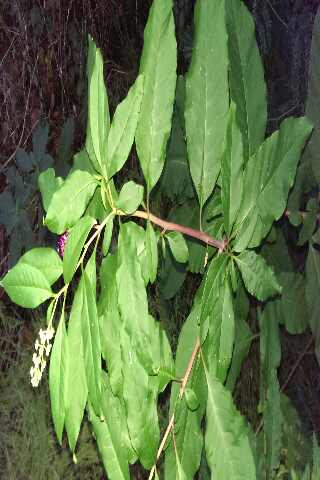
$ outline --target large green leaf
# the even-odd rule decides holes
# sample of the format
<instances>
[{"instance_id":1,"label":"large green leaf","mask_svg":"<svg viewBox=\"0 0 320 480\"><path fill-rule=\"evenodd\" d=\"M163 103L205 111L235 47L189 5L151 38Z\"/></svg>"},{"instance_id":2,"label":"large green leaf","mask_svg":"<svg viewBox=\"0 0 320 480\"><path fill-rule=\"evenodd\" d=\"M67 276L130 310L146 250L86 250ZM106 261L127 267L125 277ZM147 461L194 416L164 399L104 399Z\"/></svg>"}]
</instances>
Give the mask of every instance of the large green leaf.
<instances>
[{"instance_id":1,"label":"large green leaf","mask_svg":"<svg viewBox=\"0 0 320 480\"><path fill-rule=\"evenodd\" d=\"M52 291L48 280L40 270L34 266L19 261L5 276L1 281L0 284L4 289L14 303L26 308L35 308L46 300L54 295Z\"/></svg>"},{"instance_id":2,"label":"large green leaf","mask_svg":"<svg viewBox=\"0 0 320 480\"><path fill-rule=\"evenodd\" d=\"M205 373L208 389L208 395L206 415L206 425L205 444L207 461L211 470L212 478L216 478L220 480L256 480L256 472L254 459L249 440L248 429L243 418L236 409L233 403L232 396L219 380L217 380L205 367Z\"/></svg>"},{"instance_id":3,"label":"large green leaf","mask_svg":"<svg viewBox=\"0 0 320 480\"><path fill-rule=\"evenodd\" d=\"M90 159L94 167L98 171L102 172L102 165L106 160L107 137L110 126L110 120L107 93L104 82L103 61L101 53L89 35L89 47L87 65L88 89L88 114L87 125L86 148Z\"/></svg>"},{"instance_id":4,"label":"large green leaf","mask_svg":"<svg viewBox=\"0 0 320 480\"><path fill-rule=\"evenodd\" d=\"M102 422L100 417L96 416L93 409L89 403L89 416L105 469L110 480L129 480L128 453L125 448L124 439L129 440L124 412L119 399L113 395L107 375L103 373L102 384L102 403L101 403L104 419Z\"/></svg>"},{"instance_id":5,"label":"large green leaf","mask_svg":"<svg viewBox=\"0 0 320 480\"><path fill-rule=\"evenodd\" d=\"M288 193L293 183L300 154L306 140L312 128L305 117L299 118L289 118L283 121L278 131L268 138L248 161L244 174L243 196L237 219L237 227L238 233L235 247L235 251L241 251L248 247L257 247L269 231L274 221L279 219L283 213L286 206Z\"/></svg>"},{"instance_id":6,"label":"large green leaf","mask_svg":"<svg viewBox=\"0 0 320 480\"><path fill-rule=\"evenodd\" d=\"M122 365L120 343L120 337L123 324L118 307L118 298L117 285L115 279L118 266L117 261L117 255L108 255L102 262L100 272L100 277L101 291L99 299L98 307L102 355L107 364L111 387L114 394L120 396L122 387Z\"/></svg>"},{"instance_id":7,"label":"large green leaf","mask_svg":"<svg viewBox=\"0 0 320 480\"><path fill-rule=\"evenodd\" d=\"M248 251L241 252L241 254L234 258L242 275L243 280L247 290L251 295L255 296L258 300L263 301L272 296L281 293L281 286L279 285L273 270L266 262L262 256L258 255L253 251Z\"/></svg>"},{"instance_id":8,"label":"large green leaf","mask_svg":"<svg viewBox=\"0 0 320 480\"><path fill-rule=\"evenodd\" d=\"M254 154L264 139L266 126L267 114L266 89L262 63L255 37L255 29L253 19L244 2L239 0L229 0L226 2L228 41L229 65L229 77L230 93L232 101L236 103L236 118L243 137L244 153L244 158L246 162L250 156Z\"/></svg>"},{"instance_id":9,"label":"large green leaf","mask_svg":"<svg viewBox=\"0 0 320 480\"><path fill-rule=\"evenodd\" d=\"M150 376L140 361L141 356L137 348L135 339L123 329L121 333L121 348L123 371L123 397L125 404L127 419L127 423L132 444L143 466L148 469L154 464L160 436L158 421L157 408L158 379L156 375Z\"/></svg>"},{"instance_id":10,"label":"large green leaf","mask_svg":"<svg viewBox=\"0 0 320 480\"><path fill-rule=\"evenodd\" d=\"M50 230L55 233L60 234L74 225L84 212L98 184L96 179L92 175L85 171L80 170L76 170L69 175L61 187L53 195L48 210L47 215L45 219L45 223Z\"/></svg>"},{"instance_id":11,"label":"large green leaf","mask_svg":"<svg viewBox=\"0 0 320 480\"><path fill-rule=\"evenodd\" d=\"M235 103L231 103L228 123L225 140L225 148L221 163L221 198L224 216L224 221L225 231L229 237L240 206L240 202L242 197L243 177L243 164L244 160L243 153L243 142L241 133L237 124Z\"/></svg>"},{"instance_id":12,"label":"large green leaf","mask_svg":"<svg viewBox=\"0 0 320 480\"><path fill-rule=\"evenodd\" d=\"M95 293L93 283L90 279L86 269L83 273L80 281L82 290L81 328L83 345L85 370L86 374L88 389L88 396L97 415L100 414L101 379L101 348L99 326Z\"/></svg>"},{"instance_id":13,"label":"large green leaf","mask_svg":"<svg viewBox=\"0 0 320 480\"><path fill-rule=\"evenodd\" d=\"M209 330L206 349L206 354L211 374L224 383L232 359L234 340L234 335L235 323L232 293L228 280L226 278L224 282L220 287L216 285L218 297L213 302L212 309L209 315Z\"/></svg>"},{"instance_id":14,"label":"large green leaf","mask_svg":"<svg viewBox=\"0 0 320 480\"><path fill-rule=\"evenodd\" d=\"M140 358L145 367L152 365L152 357L150 324L148 316L148 304L144 281L142 275L141 269L137 254L137 244L135 243L134 230L135 228L133 222L128 222L121 226L119 237L119 266L116 277L118 292L118 303L125 330L127 331L131 338L132 343L134 347L139 353Z\"/></svg>"},{"instance_id":15,"label":"large green leaf","mask_svg":"<svg viewBox=\"0 0 320 480\"><path fill-rule=\"evenodd\" d=\"M134 138L138 121L143 91L143 75L139 75L134 84L129 91L126 98L119 104L115 112L112 122L108 137L107 148L107 174L109 179L121 169L128 157Z\"/></svg>"},{"instance_id":16,"label":"large green leaf","mask_svg":"<svg viewBox=\"0 0 320 480\"><path fill-rule=\"evenodd\" d=\"M81 282L75 293L68 325L67 338L68 336L69 362L68 391L65 418L65 423L70 449L74 452L79 433L85 407L87 402L88 390L85 367L84 356L84 348L81 327L81 318L83 307L83 288Z\"/></svg>"},{"instance_id":17,"label":"large green leaf","mask_svg":"<svg viewBox=\"0 0 320 480\"><path fill-rule=\"evenodd\" d=\"M51 248L45 247L38 247L28 251L20 259L18 264L25 264L36 268L45 276L51 286L61 276L62 272L62 261L57 252Z\"/></svg>"},{"instance_id":18,"label":"large green leaf","mask_svg":"<svg viewBox=\"0 0 320 480\"><path fill-rule=\"evenodd\" d=\"M261 362L260 385L260 407L263 413L265 445L264 453L262 461L268 478L272 478L274 472L278 467L280 463L280 454L282 446L281 440L282 422L282 417L280 401L280 390L277 375L277 370L280 364L281 356L281 350L277 317L277 313L273 302L269 302L260 317L260 344Z\"/></svg>"},{"instance_id":19,"label":"large green leaf","mask_svg":"<svg viewBox=\"0 0 320 480\"><path fill-rule=\"evenodd\" d=\"M64 312L62 312L58 328L56 332L50 358L49 379L50 395L52 416L55 429L60 446L62 442L62 436L64 424L68 390L69 360L69 356L68 343L64 316Z\"/></svg>"},{"instance_id":20,"label":"large green leaf","mask_svg":"<svg viewBox=\"0 0 320 480\"><path fill-rule=\"evenodd\" d=\"M195 38L191 65L186 78L186 105L185 114L188 154L191 174L200 204L200 211L212 192L219 173L229 106L227 38L225 19L225 0L198 0L195 9Z\"/></svg>"},{"instance_id":21,"label":"large green leaf","mask_svg":"<svg viewBox=\"0 0 320 480\"><path fill-rule=\"evenodd\" d=\"M252 332L246 321L249 313L249 300L243 286L238 289L235 304L235 328L234 349L231 363L226 382L226 386L231 393L233 392L237 380L240 373L243 360L248 354L253 336Z\"/></svg>"},{"instance_id":22,"label":"large green leaf","mask_svg":"<svg viewBox=\"0 0 320 480\"><path fill-rule=\"evenodd\" d=\"M70 231L67 240L64 253L63 262L63 267L64 279L66 283L70 282L75 272L78 261L83 247L90 231L95 222L95 219L89 216L82 217Z\"/></svg>"},{"instance_id":23,"label":"large green leaf","mask_svg":"<svg viewBox=\"0 0 320 480\"><path fill-rule=\"evenodd\" d=\"M138 155L147 185L148 194L156 184L161 174L165 159L166 145L171 129L171 119L175 92L176 76L176 66L177 58L174 21L172 10L172 0L154 0L150 10L148 20L144 34L144 45L141 60L139 73L144 74L144 90L136 136L136 143Z\"/></svg>"},{"instance_id":24,"label":"large green leaf","mask_svg":"<svg viewBox=\"0 0 320 480\"><path fill-rule=\"evenodd\" d=\"M209 325L208 322L210 315L220 295L220 287L223 283L225 279L229 259L227 255L223 254L216 256L210 263L206 274L203 280L203 290L201 302L201 307L199 311L199 320L201 332L201 340L203 341L206 337Z\"/></svg>"}]
</instances>

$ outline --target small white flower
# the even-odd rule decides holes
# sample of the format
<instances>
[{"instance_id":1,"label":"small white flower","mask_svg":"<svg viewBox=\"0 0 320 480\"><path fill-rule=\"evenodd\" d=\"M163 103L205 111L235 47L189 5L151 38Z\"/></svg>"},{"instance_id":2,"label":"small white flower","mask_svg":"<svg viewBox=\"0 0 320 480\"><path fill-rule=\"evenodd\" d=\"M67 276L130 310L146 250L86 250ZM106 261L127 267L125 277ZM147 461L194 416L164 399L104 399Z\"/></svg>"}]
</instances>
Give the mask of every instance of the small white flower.
<instances>
[{"instance_id":1,"label":"small white flower","mask_svg":"<svg viewBox=\"0 0 320 480\"><path fill-rule=\"evenodd\" d=\"M54 335L54 330L52 326L50 326L45 330L40 328L39 334L39 338L36 339L35 346L35 351L32 358L33 362L33 365L30 369L31 383L33 387L37 387L39 385L43 372L46 367L46 363L45 356L49 357L50 352L52 346L50 342Z\"/></svg>"}]
</instances>

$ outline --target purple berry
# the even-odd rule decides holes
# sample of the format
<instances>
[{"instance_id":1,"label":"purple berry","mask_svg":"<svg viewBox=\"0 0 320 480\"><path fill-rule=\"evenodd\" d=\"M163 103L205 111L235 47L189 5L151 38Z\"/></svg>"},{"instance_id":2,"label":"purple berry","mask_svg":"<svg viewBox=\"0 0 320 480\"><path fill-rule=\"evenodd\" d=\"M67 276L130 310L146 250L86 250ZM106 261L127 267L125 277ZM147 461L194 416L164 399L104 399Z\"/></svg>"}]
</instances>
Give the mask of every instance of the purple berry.
<instances>
[{"instance_id":1,"label":"purple berry","mask_svg":"<svg viewBox=\"0 0 320 480\"><path fill-rule=\"evenodd\" d=\"M65 231L63 234L58 237L57 244L57 250L60 256L63 258L64 254L65 246L69 233L68 231Z\"/></svg>"}]
</instances>

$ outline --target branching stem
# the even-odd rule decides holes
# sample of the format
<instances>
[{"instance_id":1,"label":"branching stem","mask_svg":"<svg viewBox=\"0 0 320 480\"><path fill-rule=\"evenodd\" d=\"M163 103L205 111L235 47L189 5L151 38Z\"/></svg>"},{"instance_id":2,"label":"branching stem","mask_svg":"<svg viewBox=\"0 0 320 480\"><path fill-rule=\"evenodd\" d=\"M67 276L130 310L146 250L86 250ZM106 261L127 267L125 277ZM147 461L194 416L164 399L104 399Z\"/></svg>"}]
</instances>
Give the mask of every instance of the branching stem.
<instances>
[{"instance_id":1,"label":"branching stem","mask_svg":"<svg viewBox=\"0 0 320 480\"><path fill-rule=\"evenodd\" d=\"M138 210L132 214L132 216L148 220L162 228L166 231L177 231L190 237L195 238L206 244L217 248L220 252L224 251L228 244L226 239L221 241L213 238L205 232L188 227L175 223L164 220L148 212ZM117 214L126 215L122 212L117 210Z\"/></svg>"}]
</instances>

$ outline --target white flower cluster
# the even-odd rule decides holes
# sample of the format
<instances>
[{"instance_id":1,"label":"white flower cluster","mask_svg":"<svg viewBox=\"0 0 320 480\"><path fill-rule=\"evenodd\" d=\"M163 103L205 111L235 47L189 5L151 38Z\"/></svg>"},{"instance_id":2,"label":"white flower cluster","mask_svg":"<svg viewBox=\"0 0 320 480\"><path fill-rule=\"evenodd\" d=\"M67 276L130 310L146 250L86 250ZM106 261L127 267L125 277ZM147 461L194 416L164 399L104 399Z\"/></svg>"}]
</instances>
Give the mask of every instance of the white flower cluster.
<instances>
[{"instance_id":1,"label":"white flower cluster","mask_svg":"<svg viewBox=\"0 0 320 480\"><path fill-rule=\"evenodd\" d=\"M33 357L33 365L30 370L31 381L32 387L37 387L40 381L44 370L46 366L45 356L48 357L50 353L52 346L50 342L54 335L54 330L52 326L49 326L46 330L40 329L39 334L39 340L38 337L35 343L35 348L36 352L34 352Z\"/></svg>"}]
</instances>

